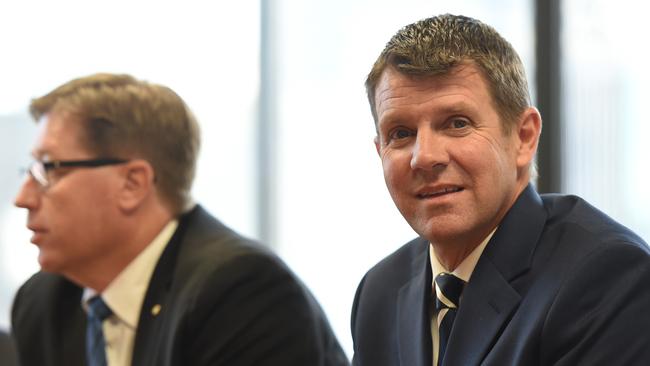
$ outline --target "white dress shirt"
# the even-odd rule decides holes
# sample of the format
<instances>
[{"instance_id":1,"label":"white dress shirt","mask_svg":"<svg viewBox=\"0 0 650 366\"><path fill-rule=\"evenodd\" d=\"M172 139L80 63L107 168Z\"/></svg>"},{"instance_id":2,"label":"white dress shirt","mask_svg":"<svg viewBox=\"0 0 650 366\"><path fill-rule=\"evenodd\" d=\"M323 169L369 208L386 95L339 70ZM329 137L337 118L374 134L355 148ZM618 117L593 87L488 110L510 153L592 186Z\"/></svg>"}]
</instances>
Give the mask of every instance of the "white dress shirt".
<instances>
[{"instance_id":1,"label":"white dress shirt","mask_svg":"<svg viewBox=\"0 0 650 366\"><path fill-rule=\"evenodd\" d=\"M131 365L134 341L142 306L150 280L156 265L164 249L178 226L178 220L171 220L160 232L147 247L121 271L101 294L102 299L114 313L103 323L103 329L106 347L107 365L112 366L127 366ZM85 287L81 305L86 309L86 302L97 293L93 290Z\"/></svg>"}]
</instances>

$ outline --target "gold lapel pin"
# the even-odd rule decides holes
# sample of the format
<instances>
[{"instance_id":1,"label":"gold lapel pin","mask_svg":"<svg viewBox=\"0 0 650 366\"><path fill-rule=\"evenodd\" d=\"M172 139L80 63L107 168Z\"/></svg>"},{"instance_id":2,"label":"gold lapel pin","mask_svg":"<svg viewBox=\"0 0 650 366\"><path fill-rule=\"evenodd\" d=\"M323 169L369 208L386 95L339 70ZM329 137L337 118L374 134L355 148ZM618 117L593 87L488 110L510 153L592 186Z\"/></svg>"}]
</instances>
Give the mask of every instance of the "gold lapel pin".
<instances>
[{"instance_id":1,"label":"gold lapel pin","mask_svg":"<svg viewBox=\"0 0 650 366\"><path fill-rule=\"evenodd\" d=\"M151 313L153 316L157 316L160 312L162 307L161 306L160 304L155 304L151 309Z\"/></svg>"}]
</instances>

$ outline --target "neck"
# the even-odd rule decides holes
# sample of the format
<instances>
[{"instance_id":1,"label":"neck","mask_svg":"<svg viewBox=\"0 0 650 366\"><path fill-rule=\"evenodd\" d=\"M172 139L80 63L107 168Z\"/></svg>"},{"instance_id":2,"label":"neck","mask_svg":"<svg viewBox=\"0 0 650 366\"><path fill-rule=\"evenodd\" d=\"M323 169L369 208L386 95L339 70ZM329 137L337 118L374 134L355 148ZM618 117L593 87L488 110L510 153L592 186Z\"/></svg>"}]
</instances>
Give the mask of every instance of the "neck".
<instances>
[{"instance_id":1,"label":"neck","mask_svg":"<svg viewBox=\"0 0 650 366\"><path fill-rule=\"evenodd\" d=\"M468 241L460 241L452 243L448 242L443 242L431 241L434 252L440 264L449 272L453 271L462 263L464 259L468 257L476 247L478 247L489 233L489 232L480 239Z\"/></svg>"},{"instance_id":2,"label":"neck","mask_svg":"<svg viewBox=\"0 0 650 366\"><path fill-rule=\"evenodd\" d=\"M113 225L112 236L108 239L110 243L106 247L111 248L95 258L87 260L82 268L63 274L68 278L81 286L90 288L100 293L106 289L109 285L156 237L173 217L168 211L162 207L158 210L137 212L127 215Z\"/></svg>"},{"instance_id":3,"label":"neck","mask_svg":"<svg viewBox=\"0 0 650 366\"><path fill-rule=\"evenodd\" d=\"M471 254L500 223L520 195L527 186L527 180L519 179L517 183L514 193L498 212L491 221L486 223L472 232L467 232L461 235L455 235L449 238L428 238L441 265L450 272L454 270Z\"/></svg>"}]
</instances>

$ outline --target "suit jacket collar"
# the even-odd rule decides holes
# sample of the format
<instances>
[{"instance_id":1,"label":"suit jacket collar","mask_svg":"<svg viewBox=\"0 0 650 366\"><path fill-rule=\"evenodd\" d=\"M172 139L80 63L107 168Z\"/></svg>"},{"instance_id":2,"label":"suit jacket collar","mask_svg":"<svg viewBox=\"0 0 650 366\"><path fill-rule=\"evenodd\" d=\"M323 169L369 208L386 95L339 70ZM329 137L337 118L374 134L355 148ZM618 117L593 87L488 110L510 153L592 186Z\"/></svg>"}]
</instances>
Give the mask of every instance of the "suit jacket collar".
<instances>
[{"instance_id":1,"label":"suit jacket collar","mask_svg":"<svg viewBox=\"0 0 650 366\"><path fill-rule=\"evenodd\" d=\"M397 337L399 344L399 357L401 365L418 366L430 366L432 362L432 346L430 321L431 317L431 299L432 291L431 287L432 275L429 260L428 240L420 239L415 243L418 253L412 261L411 266L413 275L409 281L399 290L397 302Z\"/></svg>"},{"instance_id":2,"label":"suit jacket collar","mask_svg":"<svg viewBox=\"0 0 650 366\"><path fill-rule=\"evenodd\" d=\"M158 336L162 321L158 316L166 310L166 302L173 279L178 256L188 228L195 217L207 213L198 205L190 211L179 218L179 225L163 252L152 275L141 309L134 344L132 360L132 365L141 365L154 364L154 359L158 353L150 350L161 349L159 343L162 337Z\"/></svg>"},{"instance_id":3,"label":"suit jacket collar","mask_svg":"<svg viewBox=\"0 0 650 366\"><path fill-rule=\"evenodd\" d=\"M507 281L511 281L524 272L530 267L535 249L545 225L547 214L542 202L541 198L532 186L528 185L504 218L484 252L484 262L488 260L492 262Z\"/></svg>"},{"instance_id":4,"label":"suit jacket collar","mask_svg":"<svg viewBox=\"0 0 650 366\"><path fill-rule=\"evenodd\" d=\"M502 221L478 262L473 274L463 293L463 297L456 317L446 353L444 365L478 365L488 352L521 300L521 295L511 286L511 282L530 268L533 255L547 217L541 199L530 184L522 193Z\"/></svg>"}]
</instances>

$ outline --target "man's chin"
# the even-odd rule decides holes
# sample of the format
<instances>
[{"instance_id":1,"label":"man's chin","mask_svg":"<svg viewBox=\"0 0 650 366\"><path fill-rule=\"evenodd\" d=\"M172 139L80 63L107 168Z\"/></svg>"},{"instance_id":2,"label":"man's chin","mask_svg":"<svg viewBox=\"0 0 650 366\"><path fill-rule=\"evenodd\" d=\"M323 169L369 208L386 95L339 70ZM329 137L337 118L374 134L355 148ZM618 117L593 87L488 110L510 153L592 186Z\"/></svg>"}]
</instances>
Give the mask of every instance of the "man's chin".
<instances>
[{"instance_id":1,"label":"man's chin","mask_svg":"<svg viewBox=\"0 0 650 366\"><path fill-rule=\"evenodd\" d=\"M46 272L55 273L61 273L61 263L51 256L41 251L38 258L38 262L42 271Z\"/></svg>"},{"instance_id":2,"label":"man's chin","mask_svg":"<svg viewBox=\"0 0 650 366\"><path fill-rule=\"evenodd\" d=\"M462 236L466 228L459 220L449 217L436 217L435 219L431 219L418 225L411 225L414 230L421 236L433 243L442 243L455 240Z\"/></svg>"}]
</instances>

